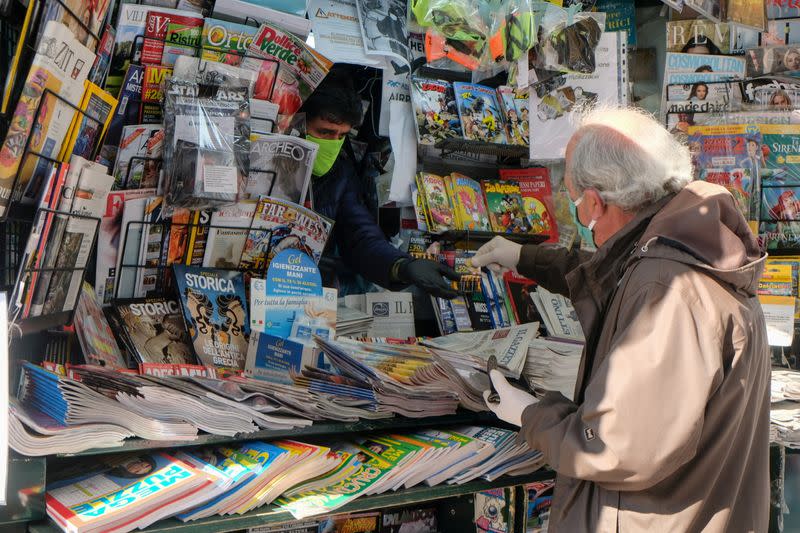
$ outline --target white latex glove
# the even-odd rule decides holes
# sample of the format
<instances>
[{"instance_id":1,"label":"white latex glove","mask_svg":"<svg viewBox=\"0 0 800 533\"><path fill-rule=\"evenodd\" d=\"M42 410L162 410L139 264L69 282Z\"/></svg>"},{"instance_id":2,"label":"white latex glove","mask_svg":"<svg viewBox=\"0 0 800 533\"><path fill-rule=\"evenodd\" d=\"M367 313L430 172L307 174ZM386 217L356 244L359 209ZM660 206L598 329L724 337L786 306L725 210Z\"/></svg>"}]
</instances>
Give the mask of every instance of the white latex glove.
<instances>
[{"instance_id":1,"label":"white latex glove","mask_svg":"<svg viewBox=\"0 0 800 533\"><path fill-rule=\"evenodd\" d=\"M470 259L470 265L477 268L485 266L494 272L502 272L506 270L515 270L519 262L522 245L513 242L500 236L496 236L477 250L476 254Z\"/></svg>"},{"instance_id":2,"label":"white latex glove","mask_svg":"<svg viewBox=\"0 0 800 533\"><path fill-rule=\"evenodd\" d=\"M500 403L491 403L487 401L491 392L489 389L483 392L484 399L488 407L492 411L502 420L517 426L521 426L521 417L524 411L528 406L538 402L538 399L526 392L511 385L502 374L497 370L490 370L490 377L494 386L500 398Z\"/></svg>"}]
</instances>

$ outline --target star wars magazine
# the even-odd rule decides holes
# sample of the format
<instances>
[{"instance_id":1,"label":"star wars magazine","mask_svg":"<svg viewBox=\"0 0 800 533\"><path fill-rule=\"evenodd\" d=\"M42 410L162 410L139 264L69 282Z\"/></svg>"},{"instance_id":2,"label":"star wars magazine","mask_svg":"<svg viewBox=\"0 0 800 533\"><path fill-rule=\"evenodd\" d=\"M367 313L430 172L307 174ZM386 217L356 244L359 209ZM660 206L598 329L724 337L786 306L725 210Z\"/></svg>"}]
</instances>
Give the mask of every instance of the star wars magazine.
<instances>
[{"instance_id":1,"label":"star wars magazine","mask_svg":"<svg viewBox=\"0 0 800 533\"><path fill-rule=\"evenodd\" d=\"M164 194L168 213L177 206L192 209L212 209L235 203L244 189L249 170L250 146L250 112L248 88L211 86L172 79L166 83L164 106L165 132L167 140L164 150Z\"/></svg>"},{"instance_id":2,"label":"star wars magazine","mask_svg":"<svg viewBox=\"0 0 800 533\"><path fill-rule=\"evenodd\" d=\"M179 364L195 364L195 360L181 313L180 305L177 300L160 298L117 301L113 306L123 327L122 333L127 337L128 343L133 349L133 354L140 363Z\"/></svg>"},{"instance_id":3,"label":"star wars magazine","mask_svg":"<svg viewBox=\"0 0 800 533\"><path fill-rule=\"evenodd\" d=\"M246 307L245 289L242 274L236 271L227 271L177 265L173 266L185 322L196 355L201 364L220 370L243 371L248 344L249 328Z\"/></svg>"}]
</instances>

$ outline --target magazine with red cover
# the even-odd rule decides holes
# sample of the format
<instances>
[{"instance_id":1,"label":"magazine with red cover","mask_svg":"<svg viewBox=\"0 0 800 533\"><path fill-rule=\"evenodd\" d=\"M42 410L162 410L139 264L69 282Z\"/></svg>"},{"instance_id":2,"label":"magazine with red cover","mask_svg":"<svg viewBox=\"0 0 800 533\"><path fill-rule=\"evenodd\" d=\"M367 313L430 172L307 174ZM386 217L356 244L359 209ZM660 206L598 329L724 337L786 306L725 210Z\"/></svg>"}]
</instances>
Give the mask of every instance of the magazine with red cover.
<instances>
[{"instance_id":1,"label":"magazine with red cover","mask_svg":"<svg viewBox=\"0 0 800 533\"><path fill-rule=\"evenodd\" d=\"M559 234L556 220L549 172L547 168L530 167L518 169L501 169L499 173L501 180L510 180L518 183L525 211L531 226L530 232L536 234L545 234L550 235L546 242L551 243L557 243L559 239Z\"/></svg>"},{"instance_id":2,"label":"magazine with red cover","mask_svg":"<svg viewBox=\"0 0 800 533\"><path fill-rule=\"evenodd\" d=\"M531 295L538 284L534 281L521 276L511 271L506 271L503 276L503 280L507 294L510 300L514 316L518 324L522 324L536 322L543 324L541 317L537 310L531 297Z\"/></svg>"}]
</instances>

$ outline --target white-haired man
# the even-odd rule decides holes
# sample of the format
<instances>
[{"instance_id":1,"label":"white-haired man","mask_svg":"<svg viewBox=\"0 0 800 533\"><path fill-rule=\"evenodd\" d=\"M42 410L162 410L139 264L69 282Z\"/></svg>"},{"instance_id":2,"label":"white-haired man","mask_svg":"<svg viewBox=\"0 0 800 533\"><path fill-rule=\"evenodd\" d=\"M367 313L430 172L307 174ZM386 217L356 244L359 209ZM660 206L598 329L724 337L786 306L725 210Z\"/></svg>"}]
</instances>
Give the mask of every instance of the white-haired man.
<instances>
[{"instance_id":1,"label":"white-haired man","mask_svg":"<svg viewBox=\"0 0 800 533\"><path fill-rule=\"evenodd\" d=\"M498 237L477 251L473 265L513 269L572 299L587 339L573 401L558 393L548 393L538 400L491 372L500 401L488 405L504 420L521 426L521 433L532 447L539 449L558 476L550 521L550 532L723 532L766 531L768 527L769 490L768 443L770 365L764 318L755 294L765 258L732 197L723 187L691 180L690 153L650 117L633 110L599 110L588 115L567 146L565 179L573 217L584 238L594 241L599 248L593 256L545 246L520 246Z\"/></svg>"}]
</instances>

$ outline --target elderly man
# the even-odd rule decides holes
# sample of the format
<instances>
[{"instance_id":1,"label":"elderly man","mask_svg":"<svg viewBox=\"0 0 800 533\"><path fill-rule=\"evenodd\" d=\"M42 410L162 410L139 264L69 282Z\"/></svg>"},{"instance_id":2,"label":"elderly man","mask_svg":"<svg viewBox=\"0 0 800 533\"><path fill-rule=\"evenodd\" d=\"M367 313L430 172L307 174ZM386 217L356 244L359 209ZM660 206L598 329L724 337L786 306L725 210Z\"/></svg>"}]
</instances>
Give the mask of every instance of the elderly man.
<instances>
[{"instance_id":1,"label":"elderly man","mask_svg":"<svg viewBox=\"0 0 800 533\"><path fill-rule=\"evenodd\" d=\"M730 195L724 188L703 182L691 182L690 153L650 117L632 110L606 110L589 113L567 146L565 179L573 218L583 238L599 246L594 255L542 246L520 246L498 237L479 249L472 264L497 269L515 269L552 291L571 297L587 339L573 401L558 393L548 393L538 400L507 383L495 370L491 375L500 400L488 405L500 418L519 426L529 445L540 450L558 476L550 523L550 532L683 532L766 532L768 525L769 485L768 448L770 366L764 318L755 294L765 257Z\"/></svg>"}]
</instances>

